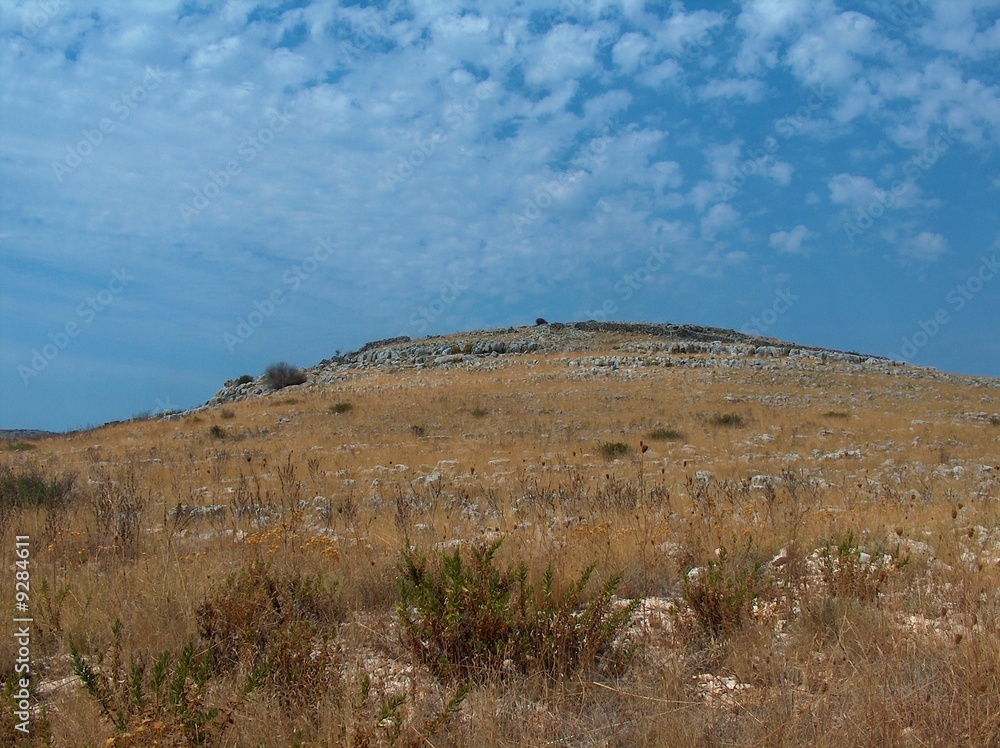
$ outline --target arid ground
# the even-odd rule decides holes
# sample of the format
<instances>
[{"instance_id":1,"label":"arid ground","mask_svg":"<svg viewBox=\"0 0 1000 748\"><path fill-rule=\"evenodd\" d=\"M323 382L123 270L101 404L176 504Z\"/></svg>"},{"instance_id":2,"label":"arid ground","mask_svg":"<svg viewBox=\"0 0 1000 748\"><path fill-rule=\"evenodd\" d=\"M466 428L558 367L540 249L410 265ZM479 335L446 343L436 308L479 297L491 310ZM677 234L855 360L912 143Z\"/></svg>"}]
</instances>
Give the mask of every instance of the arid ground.
<instances>
[{"instance_id":1,"label":"arid ground","mask_svg":"<svg viewBox=\"0 0 1000 748\"><path fill-rule=\"evenodd\" d=\"M0 636L0 670L6 687L0 729L10 744L72 746L487 746L996 746L1000 735L1000 381L951 375L887 362L855 363L803 356L734 359L703 352L665 354L660 339L607 332L573 336L572 345L478 358L458 355L414 365L329 366L304 384L178 415L153 417L4 447L0 455L3 598L15 602L17 536L28 537L31 689L29 736L17 730L18 641Z\"/></svg>"}]
</instances>

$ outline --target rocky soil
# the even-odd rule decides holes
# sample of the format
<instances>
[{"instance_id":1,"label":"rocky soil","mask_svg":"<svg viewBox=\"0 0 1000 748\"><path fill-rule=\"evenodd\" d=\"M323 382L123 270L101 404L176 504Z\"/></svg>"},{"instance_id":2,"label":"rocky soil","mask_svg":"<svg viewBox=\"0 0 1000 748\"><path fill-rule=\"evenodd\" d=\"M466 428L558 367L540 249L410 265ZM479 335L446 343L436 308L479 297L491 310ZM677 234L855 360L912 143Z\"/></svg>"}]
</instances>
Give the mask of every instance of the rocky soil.
<instances>
[{"instance_id":1,"label":"rocky soil","mask_svg":"<svg viewBox=\"0 0 1000 748\"><path fill-rule=\"evenodd\" d=\"M563 361L581 376L640 376L644 367L663 366L776 369L809 368L822 363L865 369L878 369L893 375L916 375L948 378L958 376L936 372L879 357L795 344L719 328L688 325L603 322L556 323L466 332L414 340L404 336L370 342L356 351L328 358L304 370L310 383L331 383L349 377L352 371L367 369L404 369L438 367L470 367L490 369L505 365L513 355L565 353ZM263 396L272 391L262 377L242 385L230 380L208 403L207 407ZM1000 386L1000 379L960 377L964 381L972 380L984 385ZM616 351L614 355L605 355L608 349Z\"/></svg>"}]
</instances>

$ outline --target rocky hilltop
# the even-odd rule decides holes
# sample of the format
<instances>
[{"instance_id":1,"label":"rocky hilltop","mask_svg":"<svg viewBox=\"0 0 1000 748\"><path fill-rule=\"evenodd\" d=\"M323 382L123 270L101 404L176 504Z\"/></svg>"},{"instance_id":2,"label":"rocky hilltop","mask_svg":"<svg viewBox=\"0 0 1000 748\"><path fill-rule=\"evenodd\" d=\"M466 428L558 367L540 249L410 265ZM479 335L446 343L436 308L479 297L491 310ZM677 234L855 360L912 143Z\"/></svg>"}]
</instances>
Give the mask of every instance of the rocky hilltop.
<instances>
[{"instance_id":1,"label":"rocky hilltop","mask_svg":"<svg viewBox=\"0 0 1000 748\"><path fill-rule=\"evenodd\" d=\"M486 367L502 366L508 357L539 352L567 354L566 364L585 372L594 369L627 370L647 366L685 366L735 368L771 368L797 361L833 362L861 367L879 367L887 370L902 365L887 358L797 344L743 333L727 329L693 325L586 321L570 323L550 323L432 336L416 340L403 336L369 342L358 350L326 359L304 370L309 382L328 383L338 380L352 370L377 368ZM261 377L246 383L229 382L205 405L212 406L265 395L272 390ZM615 355L588 356L580 354L610 348L615 349Z\"/></svg>"}]
</instances>

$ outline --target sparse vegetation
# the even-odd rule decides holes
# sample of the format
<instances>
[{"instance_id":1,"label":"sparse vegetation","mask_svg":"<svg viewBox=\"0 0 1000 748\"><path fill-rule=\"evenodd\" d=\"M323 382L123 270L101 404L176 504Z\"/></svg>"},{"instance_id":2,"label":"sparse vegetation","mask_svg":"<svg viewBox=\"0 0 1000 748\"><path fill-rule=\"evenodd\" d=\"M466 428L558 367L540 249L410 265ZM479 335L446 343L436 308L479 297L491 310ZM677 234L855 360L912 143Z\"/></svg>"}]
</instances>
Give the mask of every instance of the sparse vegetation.
<instances>
[{"instance_id":1,"label":"sparse vegetation","mask_svg":"<svg viewBox=\"0 0 1000 748\"><path fill-rule=\"evenodd\" d=\"M209 427L208 432L210 437L214 439L225 439L227 435L226 430L218 424L214 424Z\"/></svg>"},{"instance_id":2,"label":"sparse vegetation","mask_svg":"<svg viewBox=\"0 0 1000 748\"><path fill-rule=\"evenodd\" d=\"M470 411L471 415L476 418L483 418L490 414L487 408L480 406L474 408Z\"/></svg>"},{"instance_id":3,"label":"sparse vegetation","mask_svg":"<svg viewBox=\"0 0 1000 748\"><path fill-rule=\"evenodd\" d=\"M348 402L338 402L327 409L332 414L345 414L350 412L354 409L352 403Z\"/></svg>"},{"instance_id":4,"label":"sparse vegetation","mask_svg":"<svg viewBox=\"0 0 1000 748\"><path fill-rule=\"evenodd\" d=\"M566 353L539 350L523 360L513 355L415 368L373 367L275 396L253 397L172 419L155 418L30 441L32 451L0 450L0 542L11 554L15 534L30 537L33 692L31 726L35 745L192 746L328 745L365 746L563 745L1000 746L1000 609L1000 479L991 414L1000 411L996 384L898 366L889 378L876 367L771 358L766 370L674 365L608 366L568 365ZM1 637L0 691L13 694L17 641ZM633 339L607 333L596 351L601 361L624 355ZM11 736L15 719L10 698L0 700L0 730ZM13 601L15 576L0 577L0 597ZM711 422L730 411L745 420L744 427ZM860 392L876 395L853 409Z\"/></svg>"},{"instance_id":5,"label":"sparse vegetation","mask_svg":"<svg viewBox=\"0 0 1000 748\"><path fill-rule=\"evenodd\" d=\"M268 366L265 371L263 376L265 382L271 390L276 391L291 386L303 384L307 381L307 376L304 371L285 362L279 362Z\"/></svg>"},{"instance_id":6,"label":"sparse vegetation","mask_svg":"<svg viewBox=\"0 0 1000 748\"><path fill-rule=\"evenodd\" d=\"M844 419L848 419L851 415L847 412L843 411L830 410L823 413L823 416L829 418Z\"/></svg>"}]
</instances>

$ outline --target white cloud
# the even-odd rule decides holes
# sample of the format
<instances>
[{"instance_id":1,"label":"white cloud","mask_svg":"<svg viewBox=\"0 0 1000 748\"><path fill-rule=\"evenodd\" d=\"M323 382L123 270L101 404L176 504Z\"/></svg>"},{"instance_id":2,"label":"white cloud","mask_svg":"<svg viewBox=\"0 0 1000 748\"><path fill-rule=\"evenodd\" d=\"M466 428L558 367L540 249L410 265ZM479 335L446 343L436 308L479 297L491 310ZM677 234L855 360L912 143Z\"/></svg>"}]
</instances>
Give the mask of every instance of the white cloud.
<instances>
[{"instance_id":1,"label":"white cloud","mask_svg":"<svg viewBox=\"0 0 1000 748\"><path fill-rule=\"evenodd\" d=\"M900 256L905 259L926 262L933 262L939 260L948 250L946 238L939 234L925 231L908 240L903 241L900 245L898 251Z\"/></svg>"},{"instance_id":2,"label":"white cloud","mask_svg":"<svg viewBox=\"0 0 1000 748\"><path fill-rule=\"evenodd\" d=\"M932 15L920 30L920 37L926 44L958 55L975 59L980 59L1000 51L1000 20L990 19L990 11L995 11L996 3L989 0L938 0L931 5Z\"/></svg>"},{"instance_id":3,"label":"white cloud","mask_svg":"<svg viewBox=\"0 0 1000 748\"><path fill-rule=\"evenodd\" d=\"M623 35L613 48L612 55L615 64L625 73L629 74L634 73L642 58L651 47L650 40L645 35L633 32Z\"/></svg>"},{"instance_id":4,"label":"white cloud","mask_svg":"<svg viewBox=\"0 0 1000 748\"><path fill-rule=\"evenodd\" d=\"M877 55L883 45L874 20L858 12L845 12L832 17L804 34L792 44L787 53L787 59L794 73L807 85L815 86L826 84L837 88L855 79L863 69L861 59Z\"/></svg>"},{"instance_id":5,"label":"white cloud","mask_svg":"<svg viewBox=\"0 0 1000 748\"><path fill-rule=\"evenodd\" d=\"M793 35L818 17L825 17L832 12L831 0L749 0L743 7L735 25L745 34L736 61L736 68L740 73L754 74L776 66L779 60L779 50L777 42Z\"/></svg>"},{"instance_id":6,"label":"white cloud","mask_svg":"<svg viewBox=\"0 0 1000 748\"><path fill-rule=\"evenodd\" d=\"M702 236L707 240L714 240L720 234L731 230L737 226L741 218L740 213L727 203L719 203L711 207L702 218L700 226Z\"/></svg>"},{"instance_id":7,"label":"white cloud","mask_svg":"<svg viewBox=\"0 0 1000 748\"><path fill-rule=\"evenodd\" d=\"M889 130L903 147L920 147L935 130L947 129L966 142L980 147L996 141L1000 136L1000 87L984 83L977 78L969 76L951 61L937 58L920 68L878 71L870 76L877 92L888 102L903 108L895 127Z\"/></svg>"},{"instance_id":8,"label":"white cloud","mask_svg":"<svg viewBox=\"0 0 1000 748\"><path fill-rule=\"evenodd\" d=\"M722 32L726 19L722 13L702 10L687 13L681 10L668 17L665 23L659 25L655 33L657 48L671 55L683 55L689 57L696 57L713 46L713 39Z\"/></svg>"},{"instance_id":9,"label":"white cloud","mask_svg":"<svg viewBox=\"0 0 1000 748\"><path fill-rule=\"evenodd\" d=\"M762 100L766 91L766 87L761 81L754 79L737 79L731 78L712 80L699 88L698 95L701 100L741 98L747 103L754 103Z\"/></svg>"},{"instance_id":10,"label":"white cloud","mask_svg":"<svg viewBox=\"0 0 1000 748\"><path fill-rule=\"evenodd\" d=\"M805 242L809 240L817 237L817 235L809 230L805 225L799 224L789 231L781 231L772 233L769 238L769 246L781 252L792 254L801 254L807 252L808 248L804 246Z\"/></svg>"},{"instance_id":11,"label":"white cloud","mask_svg":"<svg viewBox=\"0 0 1000 748\"><path fill-rule=\"evenodd\" d=\"M932 207L937 206L936 200L923 200L918 186L912 181L902 183L902 188L893 193L880 188L871 178L840 173L828 180L832 204L847 206L853 208L866 208L876 202L884 206L890 205L895 208Z\"/></svg>"},{"instance_id":12,"label":"white cloud","mask_svg":"<svg viewBox=\"0 0 1000 748\"><path fill-rule=\"evenodd\" d=\"M551 86L581 77L595 68L595 55L600 36L597 31L572 24L563 23L557 26L547 33L543 39L535 45L529 54L525 80L529 85L537 87Z\"/></svg>"}]
</instances>

